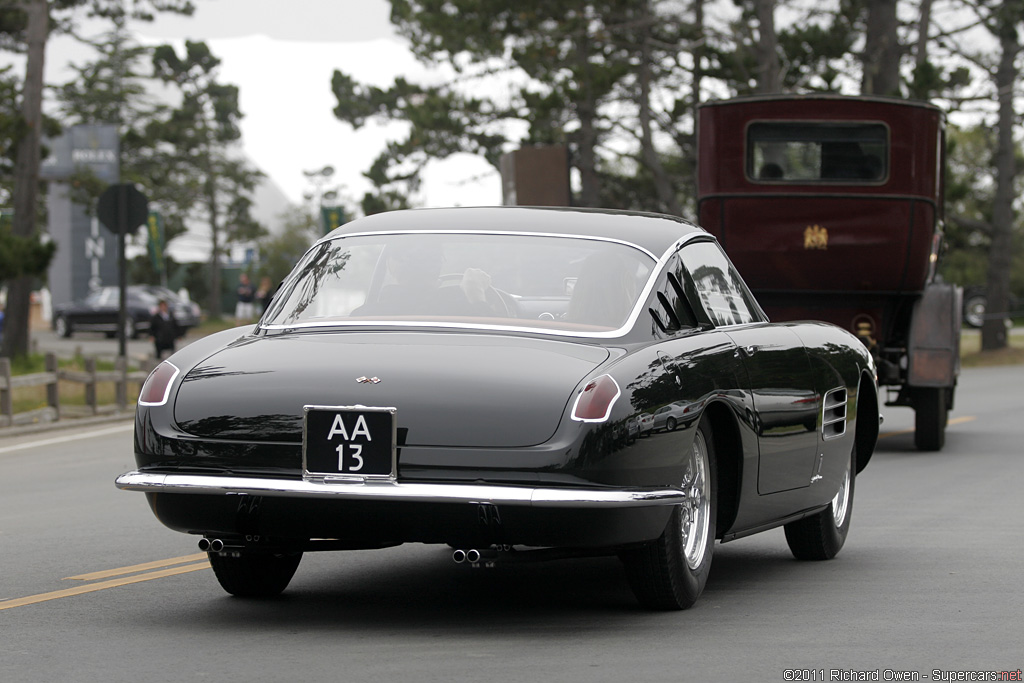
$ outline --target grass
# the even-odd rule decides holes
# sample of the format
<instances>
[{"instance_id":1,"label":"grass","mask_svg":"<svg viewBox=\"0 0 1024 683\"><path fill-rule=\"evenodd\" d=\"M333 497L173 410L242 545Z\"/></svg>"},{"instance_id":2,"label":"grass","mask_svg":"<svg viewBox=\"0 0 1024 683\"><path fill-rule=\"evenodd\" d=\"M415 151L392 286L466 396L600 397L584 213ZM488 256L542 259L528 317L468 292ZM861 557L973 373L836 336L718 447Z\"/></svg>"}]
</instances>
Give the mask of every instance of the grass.
<instances>
[{"instance_id":1,"label":"grass","mask_svg":"<svg viewBox=\"0 0 1024 683\"><path fill-rule=\"evenodd\" d=\"M961 366L966 367L987 367L1024 364L1024 336L1009 334L1009 345L1004 349L985 351L981 351L981 338L980 334L964 335L961 342Z\"/></svg>"}]
</instances>

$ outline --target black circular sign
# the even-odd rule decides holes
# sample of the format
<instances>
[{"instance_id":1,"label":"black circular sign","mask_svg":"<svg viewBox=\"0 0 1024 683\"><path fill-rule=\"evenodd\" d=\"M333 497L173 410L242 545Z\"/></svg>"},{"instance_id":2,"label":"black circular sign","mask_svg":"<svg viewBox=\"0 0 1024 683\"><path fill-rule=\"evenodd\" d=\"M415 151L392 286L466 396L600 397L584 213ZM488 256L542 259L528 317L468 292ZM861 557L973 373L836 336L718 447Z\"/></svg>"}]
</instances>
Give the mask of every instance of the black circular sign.
<instances>
[{"instance_id":1,"label":"black circular sign","mask_svg":"<svg viewBox=\"0 0 1024 683\"><path fill-rule=\"evenodd\" d=\"M116 184L110 186L100 195L97 206L97 216L102 223L115 234L125 234L132 231L145 223L148 217L148 198L131 184Z\"/></svg>"}]
</instances>

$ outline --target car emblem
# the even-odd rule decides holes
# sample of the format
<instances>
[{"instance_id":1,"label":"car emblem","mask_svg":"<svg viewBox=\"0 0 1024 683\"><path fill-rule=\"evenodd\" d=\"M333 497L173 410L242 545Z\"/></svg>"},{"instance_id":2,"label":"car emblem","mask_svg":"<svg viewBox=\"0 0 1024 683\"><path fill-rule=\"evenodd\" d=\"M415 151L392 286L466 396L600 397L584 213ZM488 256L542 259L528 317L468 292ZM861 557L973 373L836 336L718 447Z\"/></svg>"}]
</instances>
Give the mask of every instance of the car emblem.
<instances>
[{"instance_id":1,"label":"car emblem","mask_svg":"<svg viewBox=\"0 0 1024 683\"><path fill-rule=\"evenodd\" d=\"M358 378L357 377L356 382L364 384L376 384L381 381L377 376L371 377L362 376Z\"/></svg>"},{"instance_id":2,"label":"car emblem","mask_svg":"<svg viewBox=\"0 0 1024 683\"><path fill-rule=\"evenodd\" d=\"M816 249L827 250L828 238L828 233L827 229L817 224L806 228L804 232L804 249Z\"/></svg>"}]
</instances>

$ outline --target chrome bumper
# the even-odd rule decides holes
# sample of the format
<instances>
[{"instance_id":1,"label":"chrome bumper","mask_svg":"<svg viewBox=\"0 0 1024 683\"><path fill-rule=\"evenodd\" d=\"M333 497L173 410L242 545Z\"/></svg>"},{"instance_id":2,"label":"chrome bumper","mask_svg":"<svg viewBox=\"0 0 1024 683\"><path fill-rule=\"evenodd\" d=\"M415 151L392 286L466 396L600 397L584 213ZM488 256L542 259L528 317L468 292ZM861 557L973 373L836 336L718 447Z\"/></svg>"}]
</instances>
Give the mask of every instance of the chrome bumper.
<instances>
[{"instance_id":1,"label":"chrome bumper","mask_svg":"<svg viewBox=\"0 0 1024 683\"><path fill-rule=\"evenodd\" d=\"M683 491L669 488L637 489L542 488L477 484L408 483L385 481L289 480L248 477L179 474L161 474L132 471L118 477L114 482L119 489L145 492L189 494L274 496L278 497L434 503L479 503L552 508L607 508L644 507L681 504L687 497Z\"/></svg>"}]
</instances>

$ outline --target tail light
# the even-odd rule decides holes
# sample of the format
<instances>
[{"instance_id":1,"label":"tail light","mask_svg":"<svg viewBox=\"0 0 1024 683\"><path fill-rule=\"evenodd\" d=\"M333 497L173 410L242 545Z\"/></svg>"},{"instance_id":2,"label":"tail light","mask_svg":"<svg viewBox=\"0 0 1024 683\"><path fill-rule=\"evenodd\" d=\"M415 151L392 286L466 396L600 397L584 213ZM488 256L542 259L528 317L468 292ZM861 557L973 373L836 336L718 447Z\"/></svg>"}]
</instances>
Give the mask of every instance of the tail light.
<instances>
[{"instance_id":1,"label":"tail light","mask_svg":"<svg viewBox=\"0 0 1024 683\"><path fill-rule=\"evenodd\" d=\"M587 383L587 384L577 397L573 408L572 419L577 421L588 422L602 422L607 420L615 402L621 394L620 388L612 377L608 375L602 375Z\"/></svg>"},{"instance_id":2,"label":"tail light","mask_svg":"<svg viewBox=\"0 0 1024 683\"><path fill-rule=\"evenodd\" d=\"M169 362L165 361L156 367L150 374L143 385L139 397L138 404L144 406L158 406L163 405L167 402L173 381L179 373L179 369Z\"/></svg>"}]
</instances>

